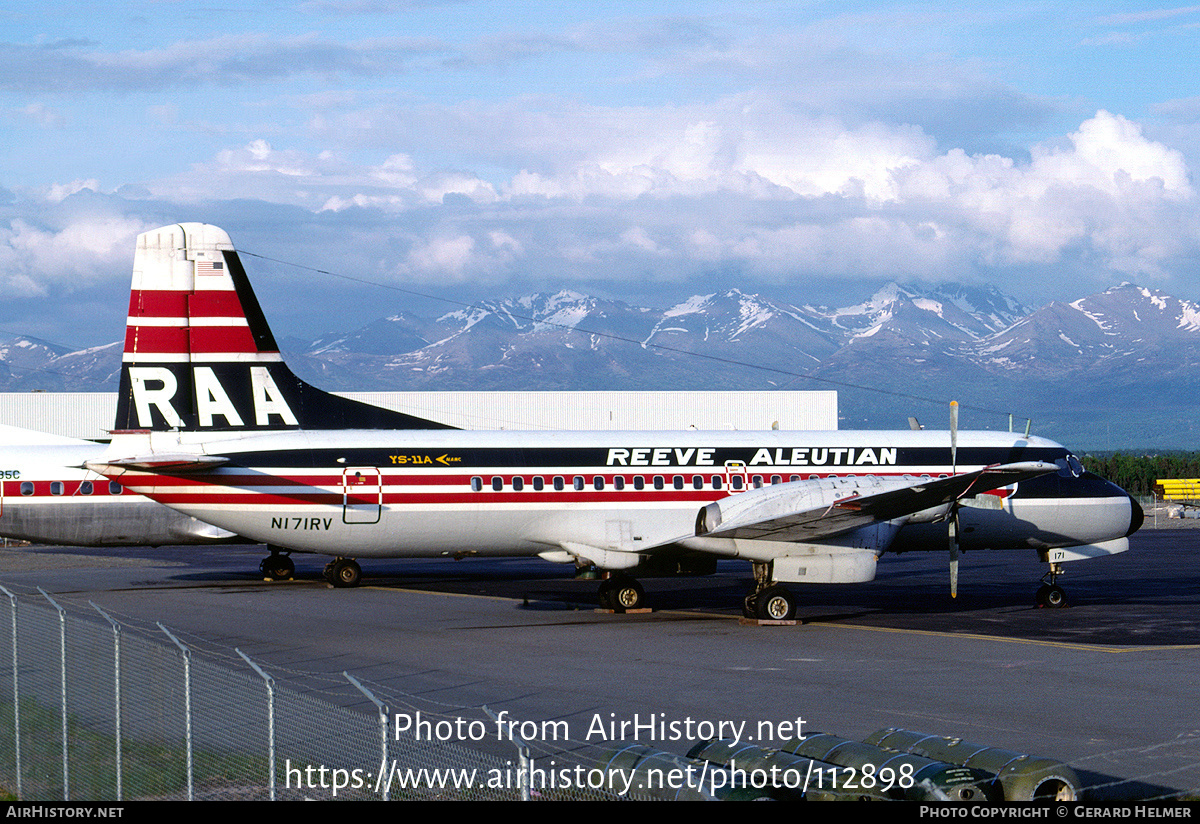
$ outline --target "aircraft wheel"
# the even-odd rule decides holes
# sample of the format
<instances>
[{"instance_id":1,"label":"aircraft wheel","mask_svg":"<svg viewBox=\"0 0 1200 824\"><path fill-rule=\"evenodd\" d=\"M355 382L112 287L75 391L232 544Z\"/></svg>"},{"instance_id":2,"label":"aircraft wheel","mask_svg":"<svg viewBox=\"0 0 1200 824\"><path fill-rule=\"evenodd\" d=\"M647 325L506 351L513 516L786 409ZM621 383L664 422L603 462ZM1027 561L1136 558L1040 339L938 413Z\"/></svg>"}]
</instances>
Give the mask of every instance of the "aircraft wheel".
<instances>
[{"instance_id":1,"label":"aircraft wheel","mask_svg":"<svg viewBox=\"0 0 1200 824\"><path fill-rule=\"evenodd\" d=\"M757 594L755 607L756 617L761 620L791 620L795 618L797 605L793 594L786 587L775 585L766 588Z\"/></svg>"},{"instance_id":2,"label":"aircraft wheel","mask_svg":"<svg viewBox=\"0 0 1200 824\"><path fill-rule=\"evenodd\" d=\"M361 579L361 568L354 559L342 559L333 561L330 578L333 585L340 588L358 586Z\"/></svg>"},{"instance_id":3,"label":"aircraft wheel","mask_svg":"<svg viewBox=\"0 0 1200 824\"><path fill-rule=\"evenodd\" d=\"M613 590L612 581L605 580L600 583L598 590L598 601L601 609L612 610L616 609L613 600Z\"/></svg>"},{"instance_id":4,"label":"aircraft wheel","mask_svg":"<svg viewBox=\"0 0 1200 824\"><path fill-rule=\"evenodd\" d=\"M645 599L644 589L635 579L625 576L621 576L607 579L600 585L599 594L600 607L620 612L639 609L644 605Z\"/></svg>"},{"instance_id":5,"label":"aircraft wheel","mask_svg":"<svg viewBox=\"0 0 1200 824\"><path fill-rule=\"evenodd\" d=\"M613 604L619 610L624 611L637 609L642 607L645 601L644 588L635 580L631 578L621 581L614 589L612 595Z\"/></svg>"},{"instance_id":6,"label":"aircraft wheel","mask_svg":"<svg viewBox=\"0 0 1200 824\"><path fill-rule=\"evenodd\" d=\"M279 554L272 554L260 563L260 570L264 577L275 581L288 580L294 577L295 569L294 564L289 557Z\"/></svg>"},{"instance_id":7,"label":"aircraft wheel","mask_svg":"<svg viewBox=\"0 0 1200 824\"><path fill-rule=\"evenodd\" d=\"M1066 601L1065 592L1060 586L1048 584L1039 588L1036 598L1039 606L1050 608L1061 608L1066 606Z\"/></svg>"}]
</instances>

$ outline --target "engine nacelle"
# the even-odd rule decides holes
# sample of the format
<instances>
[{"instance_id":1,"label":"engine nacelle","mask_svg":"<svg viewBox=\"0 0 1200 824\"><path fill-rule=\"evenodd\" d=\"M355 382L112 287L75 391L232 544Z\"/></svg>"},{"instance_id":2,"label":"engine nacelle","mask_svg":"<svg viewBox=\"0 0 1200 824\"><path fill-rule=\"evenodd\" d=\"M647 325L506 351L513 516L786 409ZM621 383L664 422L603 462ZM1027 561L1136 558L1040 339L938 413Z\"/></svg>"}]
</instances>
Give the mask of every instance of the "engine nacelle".
<instances>
[{"instance_id":1,"label":"engine nacelle","mask_svg":"<svg viewBox=\"0 0 1200 824\"><path fill-rule=\"evenodd\" d=\"M814 583L858 583L874 580L878 555L868 550L849 550L831 553L825 547L825 552L818 552L808 555L776 558L773 563L773 579L779 582Z\"/></svg>"}]
</instances>

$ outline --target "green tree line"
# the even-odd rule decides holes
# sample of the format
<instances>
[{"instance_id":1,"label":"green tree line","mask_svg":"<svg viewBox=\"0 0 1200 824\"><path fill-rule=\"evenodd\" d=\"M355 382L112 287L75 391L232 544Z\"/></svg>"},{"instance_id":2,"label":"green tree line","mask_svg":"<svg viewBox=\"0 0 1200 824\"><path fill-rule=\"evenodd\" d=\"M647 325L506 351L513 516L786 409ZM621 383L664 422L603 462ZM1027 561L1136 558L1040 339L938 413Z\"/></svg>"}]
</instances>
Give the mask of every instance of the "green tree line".
<instances>
[{"instance_id":1,"label":"green tree line","mask_svg":"<svg viewBox=\"0 0 1200 824\"><path fill-rule=\"evenodd\" d=\"M1081 461L1086 469L1120 486L1133 495L1147 496L1153 494L1155 484L1158 479L1200 478L1200 452L1179 452L1153 455L1141 455L1129 453L1099 453L1081 456Z\"/></svg>"}]
</instances>

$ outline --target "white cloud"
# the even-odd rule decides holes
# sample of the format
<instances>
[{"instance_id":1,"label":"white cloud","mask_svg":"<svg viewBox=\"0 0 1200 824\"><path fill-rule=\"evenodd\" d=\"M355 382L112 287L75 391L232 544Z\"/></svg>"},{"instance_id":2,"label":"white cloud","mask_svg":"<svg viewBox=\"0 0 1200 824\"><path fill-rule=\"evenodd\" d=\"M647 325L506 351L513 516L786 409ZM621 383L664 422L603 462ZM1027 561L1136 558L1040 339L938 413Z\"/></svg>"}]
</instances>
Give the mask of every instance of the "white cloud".
<instances>
[{"instance_id":1,"label":"white cloud","mask_svg":"<svg viewBox=\"0 0 1200 824\"><path fill-rule=\"evenodd\" d=\"M52 183L45 195L46 199L53 203L58 203L72 195L85 190L96 191L100 188L96 179L77 179L67 183Z\"/></svg>"},{"instance_id":2,"label":"white cloud","mask_svg":"<svg viewBox=\"0 0 1200 824\"><path fill-rule=\"evenodd\" d=\"M1173 261L1198 254L1196 197L1183 154L1145 136L1138 123L1102 110L1059 139L1029 148L1029 159L942 149L920 128L872 122L851 126L831 117L812 118L757 96L738 95L709 104L627 109L570 106L531 114L549 148L525 141L534 128L515 110L491 125L494 142L521 147L513 157L537 162L491 172L492 181L473 171L432 168L420 153L396 144L375 164L362 164L343 151L303 151L257 138L150 189L168 201L255 200L386 226L389 240L373 252L379 270L401 278L499 283L536 271L563 282L683 281L716 267L779 283L815 276L831 278L995 279L997 273L1083 271L1101 288L1116 274L1165 278ZM90 183L76 180L63 193Z\"/></svg>"},{"instance_id":3,"label":"white cloud","mask_svg":"<svg viewBox=\"0 0 1200 824\"><path fill-rule=\"evenodd\" d=\"M407 264L410 269L420 276L435 278L441 280L443 275L455 281L461 280L475 261L475 240L465 234L453 237L437 237L419 245L410 251L407 257Z\"/></svg>"},{"instance_id":4,"label":"white cloud","mask_svg":"<svg viewBox=\"0 0 1200 824\"><path fill-rule=\"evenodd\" d=\"M45 295L52 289L68 291L111 276L114 270L126 279L136 236L152 226L133 218L92 216L78 219L58 229L40 228L20 219L12 220L7 227L0 227L0 280L7 294L25 297Z\"/></svg>"}]
</instances>

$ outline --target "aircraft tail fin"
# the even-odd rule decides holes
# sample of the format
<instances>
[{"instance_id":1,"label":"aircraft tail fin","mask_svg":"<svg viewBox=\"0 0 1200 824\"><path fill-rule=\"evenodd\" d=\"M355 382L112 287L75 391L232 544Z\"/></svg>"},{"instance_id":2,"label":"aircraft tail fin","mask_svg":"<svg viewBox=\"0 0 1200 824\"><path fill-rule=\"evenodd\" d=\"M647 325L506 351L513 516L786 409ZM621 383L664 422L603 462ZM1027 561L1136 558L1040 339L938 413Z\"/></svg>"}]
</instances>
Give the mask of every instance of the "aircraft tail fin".
<instances>
[{"instance_id":1,"label":"aircraft tail fin","mask_svg":"<svg viewBox=\"0 0 1200 824\"><path fill-rule=\"evenodd\" d=\"M446 429L444 424L346 399L312 387L293 374L284 361L228 234L216 226L185 222L139 234L135 256L115 431L146 430L258 431L288 429Z\"/></svg>"}]
</instances>

